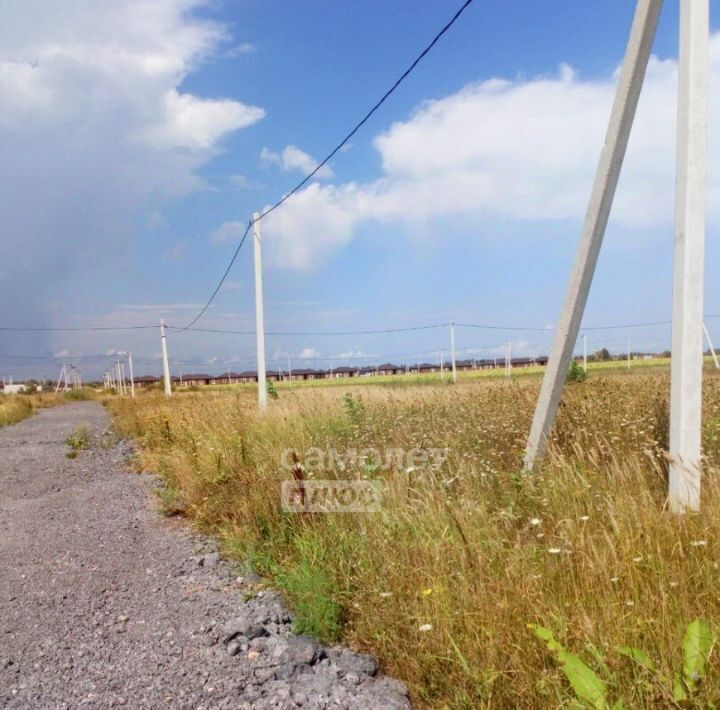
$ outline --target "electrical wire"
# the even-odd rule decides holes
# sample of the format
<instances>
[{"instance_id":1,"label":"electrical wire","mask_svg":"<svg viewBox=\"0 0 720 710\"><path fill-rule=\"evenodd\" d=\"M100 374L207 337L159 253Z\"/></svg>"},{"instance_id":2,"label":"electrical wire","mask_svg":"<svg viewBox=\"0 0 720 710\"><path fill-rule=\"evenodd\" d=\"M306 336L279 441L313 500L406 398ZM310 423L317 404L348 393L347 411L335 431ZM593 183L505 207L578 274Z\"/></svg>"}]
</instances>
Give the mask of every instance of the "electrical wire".
<instances>
[{"instance_id":1,"label":"electrical wire","mask_svg":"<svg viewBox=\"0 0 720 710\"><path fill-rule=\"evenodd\" d=\"M410 65L365 115L361 118L344 138L317 164L313 170L280 199L261 213L256 220L250 220L240 241L229 263L218 284L201 310L181 331L187 330L201 318L210 306L230 272L254 222L261 220L277 209L306 185L348 142L367 122L412 72L416 67L433 48L446 32L452 27L474 0L466 0L463 4Z\"/></svg>"},{"instance_id":2,"label":"electrical wire","mask_svg":"<svg viewBox=\"0 0 720 710\"><path fill-rule=\"evenodd\" d=\"M265 336L331 336L362 335L387 334L418 331L448 327L447 323L435 324L402 328L395 328L372 330L348 331L325 331L319 332L287 331L266 331ZM243 335L256 335L255 331L249 331L202 328L183 328L170 326L166 326L169 330L173 330L179 332L189 331L194 332L224 334Z\"/></svg>"}]
</instances>

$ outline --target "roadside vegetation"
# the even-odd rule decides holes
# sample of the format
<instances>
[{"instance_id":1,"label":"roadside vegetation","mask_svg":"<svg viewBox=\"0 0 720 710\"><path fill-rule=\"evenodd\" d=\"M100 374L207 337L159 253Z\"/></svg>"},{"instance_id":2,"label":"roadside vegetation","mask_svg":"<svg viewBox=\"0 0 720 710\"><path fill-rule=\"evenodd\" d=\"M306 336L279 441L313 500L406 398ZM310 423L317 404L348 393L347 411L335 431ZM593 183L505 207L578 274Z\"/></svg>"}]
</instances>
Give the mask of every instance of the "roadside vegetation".
<instances>
[{"instance_id":1,"label":"roadside vegetation","mask_svg":"<svg viewBox=\"0 0 720 710\"><path fill-rule=\"evenodd\" d=\"M32 415L39 409L56 405L68 401L69 395L55 394L51 392L43 392L40 393L4 395L0 394L0 427L6 426L20 421Z\"/></svg>"},{"instance_id":2,"label":"roadside vegetation","mask_svg":"<svg viewBox=\"0 0 720 710\"><path fill-rule=\"evenodd\" d=\"M109 403L119 432L140 442L138 467L162 473L169 485L163 501L169 513L185 515L203 530L220 536L228 553L251 564L285 590L297 616L297 629L378 653L387 672L409 683L416 704L427 707L713 707L720 699L720 664L712 646L720 625L720 376L705 370L703 446L706 464L701 514L676 517L665 511L669 379L666 372L646 370L631 375L595 372L585 381L568 381L548 460L537 474L523 475L520 464L539 385L538 378L468 380L452 386L278 388L266 414L257 414L253 392L243 388L188 393L168 400L155 392ZM284 514L279 500L282 480L305 481L324 479L381 480L385 488L380 513ZM407 452L439 450L447 455L408 458Z\"/></svg>"}]
</instances>

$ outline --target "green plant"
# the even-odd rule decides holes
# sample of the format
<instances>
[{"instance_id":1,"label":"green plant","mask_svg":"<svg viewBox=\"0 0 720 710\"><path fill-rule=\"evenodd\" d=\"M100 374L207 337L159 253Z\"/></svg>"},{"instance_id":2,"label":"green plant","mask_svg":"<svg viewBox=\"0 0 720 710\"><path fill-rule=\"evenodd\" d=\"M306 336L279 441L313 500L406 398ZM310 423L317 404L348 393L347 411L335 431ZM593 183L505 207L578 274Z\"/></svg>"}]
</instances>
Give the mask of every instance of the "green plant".
<instances>
[{"instance_id":1,"label":"green plant","mask_svg":"<svg viewBox=\"0 0 720 710\"><path fill-rule=\"evenodd\" d=\"M266 385L267 393L270 398L274 399L278 399L278 392L273 381L271 380L267 380Z\"/></svg>"},{"instance_id":2,"label":"green plant","mask_svg":"<svg viewBox=\"0 0 720 710\"><path fill-rule=\"evenodd\" d=\"M714 637L707 622L698 618L687 626L682 644L683 658L682 671L676 672L671 682L657 670L650 656L644 651L634 647L622 646L617 649L620 654L630 660L650 675L663 688L665 697L671 698L676 704L691 700L696 694L700 683L705 677L707 663L714 643ZM612 679L604 680L588 665L575 654L569 651L554 638L553 634L548 628L533 623L529 627L556 657L561 665L561 669L577 698L598 710L608 709L607 691ZM618 700L612 707L619 708L623 704ZM600 657L600 662L607 673L607 667Z\"/></svg>"},{"instance_id":3,"label":"green plant","mask_svg":"<svg viewBox=\"0 0 720 710\"><path fill-rule=\"evenodd\" d=\"M79 426L74 430L72 434L67 437L64 442L74 452L81 450L90 448L91 442L91 436L89 430L84 426Z\"/></svg>"},{"instance_id":4,"label":"green plant","mask_svg":"<svg viewBox=\"0 0 720 710\"><path fill-rule=\"evenodd\" d=\"M701 619L696 619L687 626L682 645L683 657L683 663L682 670L675 673L672 682L657 671L649 655L640 649L625 646L618 649L621 654L631 660L653 676L668 692L676 703L691 700L698 690L700 682L705 678L707 664L715 639L708 623Z\"/></svg>"},{"instance_id":5,"label":"green plant","mask_svg":"<svg viewBox=\"0 0 720 710\"><path fill-rule=\"evenodd\" d=\"M566 380L569 382L584 382L587 378L587 373L585 369L575 360L573 360L568 371Z\"/></svg>"},{"instance_id":6,"label":"green plant","mask_svg":"<svg viewBox=\"0 0 720 710\"><path fill-rule=\"evenodd\" d=\"M556 640L550 630L537 624L529 626L538 638L544 641L549 651L555 654L561 664L561 668L572 688L577 698L587 703L592 707L601 710L607 709L607 690L606 685L594 671L575 654L569 651Z\"/></svg>"},{"instance_id":7,"label":"green plant","mask_svg":"<svg viewBox=\"0 0 720 710\"><path fill-rule=\"evenodd\" d=\"M365 412L365 408L361 396L354 397L351 393L347 392L343 398L343 404L347 415L353 424L358 425L361 423Z\"/></svg>"}]
</instances>

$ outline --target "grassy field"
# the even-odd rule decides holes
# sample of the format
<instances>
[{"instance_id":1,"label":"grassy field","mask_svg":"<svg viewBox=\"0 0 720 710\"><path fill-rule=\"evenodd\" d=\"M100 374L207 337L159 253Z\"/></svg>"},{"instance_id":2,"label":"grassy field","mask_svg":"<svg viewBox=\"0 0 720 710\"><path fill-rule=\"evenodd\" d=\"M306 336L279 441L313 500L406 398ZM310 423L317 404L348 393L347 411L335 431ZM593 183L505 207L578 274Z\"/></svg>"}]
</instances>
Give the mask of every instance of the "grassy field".
<instances>
[{"instance_id":1,"label":"grassy field","mask_svg":"<svg viewBox=\"0 0 720 710\"><path fill-rule=\"evenodd\" d=\"M62 402L67 401L66 396L52 393L37 393L39 394L0 395L0 427L6 426L20 421L30 416L38 409L55 405Z\"/></svg>"},{"instance_id":2,"label":"grassy field","mask_svg":"<svg viewBox=\"0 0 720 710\"><path fill-rule=\"evenodd\" d=\"M669 385L666 371L639 367L629 375L596 370L586 382L567 386L548 461L538 474L522 475L520 462L540 379L467 378L452 386L363 386L283 388L262 417L254 408L254 391L241 388L185 393L168 401L156 392L110 403L119 431L140 441L139 467L160 472L170 484L162 502L168 514L182 514L222 539L227 553L247 560L285 590L297 616L297 629L378 653L387 671L408 682L417 705L427 707L571 707L590 688L594 707L712 707L720 701L720 664L712 653L706 670L687 664L705 656L682 646L688 624L699 618L720 629L720 489L720 376L705 370L703 439L706 471L702 514L674 517L664 509ZM380 513L290 514L280 510L280 485L292 478L382 480L384 493ZM554 643L541 640L532 625L540 625L554 633ZM417 453L446 449L445 457L419 457ZM297 457L294 473L286 466L293 452Z\"/></svg>"}]
</instances>

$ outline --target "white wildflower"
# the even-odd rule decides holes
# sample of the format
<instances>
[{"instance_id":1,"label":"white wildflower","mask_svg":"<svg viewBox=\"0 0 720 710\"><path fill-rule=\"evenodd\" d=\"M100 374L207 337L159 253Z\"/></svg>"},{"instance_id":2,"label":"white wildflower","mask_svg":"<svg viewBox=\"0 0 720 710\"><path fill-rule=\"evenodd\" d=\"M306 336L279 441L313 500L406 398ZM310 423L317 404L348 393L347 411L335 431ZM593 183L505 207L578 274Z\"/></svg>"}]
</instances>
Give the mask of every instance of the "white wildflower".
<instances>
[{"instance_id":1,"label":"white wildflower","mask_svg":"<svg viewBox=\"0 0 720 710\"><path fill-rule=\"evenodd\" d=\"M418 627L418 631L422 632L426 632L431 631L433 627L432 626L431 624L423 624Z\"/></svg>"},{"instance_id":2,"label":"white wildflower","mask_svg":"<svg viewBox=\"0 0 720 710\"><path fill-rule=\"evenodd\" d=\"M560 554L562 550L559 548L549 548L548 551L548 553L553 554Z\"/></svg>"},{"instance_id":3,"label":"white wildflower","mask_svg":"<svg viewBox=\"0 0 720 710\"><path fill-rule=\"evenodd\" d=\"M529 522L531 526L539 526L542 522L542 520L538 518L531 518Z\"/></svg>"}]
</instances>

